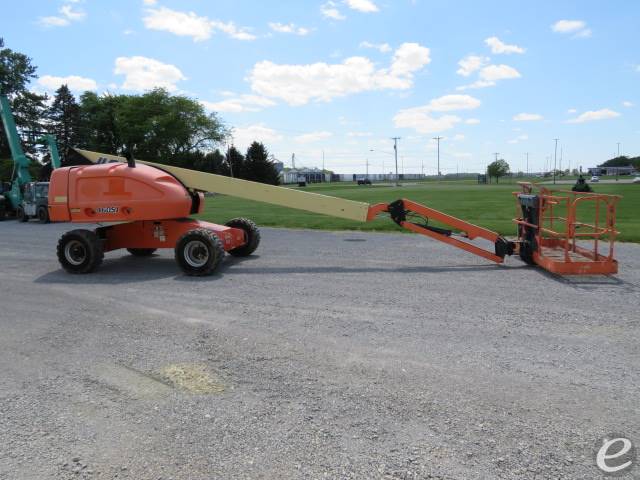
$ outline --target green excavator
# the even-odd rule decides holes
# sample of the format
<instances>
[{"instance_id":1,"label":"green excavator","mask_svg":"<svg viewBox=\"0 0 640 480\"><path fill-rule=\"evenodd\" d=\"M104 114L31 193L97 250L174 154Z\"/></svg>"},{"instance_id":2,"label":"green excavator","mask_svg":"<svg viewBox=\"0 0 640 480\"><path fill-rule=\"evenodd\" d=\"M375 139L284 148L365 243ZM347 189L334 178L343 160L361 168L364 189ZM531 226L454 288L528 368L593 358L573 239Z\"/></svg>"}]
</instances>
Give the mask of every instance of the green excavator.
<instances>
[{"instance_id":1,"label":"green excavator","mask_svg":"<svg viewBox=\"0 0 640 480\"><path fill-rule=\"evenodd\" d=\"M49 220L47 202L49 182L38 182L34 180L28 168L33 162L23 151L20 138L10 106L8 98L0 94L0 114L12 156L13 170L10 182L0 182L0 221L10 217L15 217L20 221L25 222L32 218L36 218L41 222L46 224ZM60 160L55 137L46 133L36 139L35 143L47 145L51 159L51 165L53 169L60 168Z\"/></svg>"}]
</instances>

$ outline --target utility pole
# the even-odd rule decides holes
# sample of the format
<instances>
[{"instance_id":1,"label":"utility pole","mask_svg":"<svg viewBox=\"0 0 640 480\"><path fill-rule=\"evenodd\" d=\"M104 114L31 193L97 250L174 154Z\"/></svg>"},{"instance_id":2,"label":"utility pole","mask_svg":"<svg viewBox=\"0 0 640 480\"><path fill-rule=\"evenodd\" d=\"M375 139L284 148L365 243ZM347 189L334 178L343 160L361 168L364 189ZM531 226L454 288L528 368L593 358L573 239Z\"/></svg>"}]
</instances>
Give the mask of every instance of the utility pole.
<instances>
[{"instance_id":1,"label":"utility pole","mask_svg":"<svg viewBox=\"0 0 640 480\"><path fill-rule=\"evenodd\" d=\"M424 177L424 157L421 157L421 172L423 179Z\"/></svg>"},{"instance_id":2,"label":"utility pole","mask_svg":"<svg viewBox=\"0 0 640 480\"><path fill-rule=\"evenodd\" d=\"M488 164L486 174L488 184L489 182L490 184L489 166ZM499 152L494 152L493 155L495 156L495 160L497 163L498 159Z\"/></svg>"},{"instance_id":3,"label":"utility pole","mask_svg":"<svg viewBox=\"0 0 640 480\"><path fill-rule=\"evenodd\" d=\"M396 182L396 186L399 186L398 164L398 162L397 142L402 138L400 137L393 137L391 138L394 142L394 154L395 158Z\"/></svg>"},{"instance_id":4,"label":"utility pole","mask_svg":"<svg viewBox=\"0 0 640 480\"><path fill-rule=\"evenodd\" d=\"M368 176L369 166L368 157L366 160L366 179L370 178Z\"/></svg>"},{"instance_id":5,"label":"utility pole","mask_svg":"<svg viewBox=\"0 0 640 480\"><path fill-rule=\"evenodd\" d=\"M326 177L325 168L325 153L323 148L322 153L322 181L324 182Z\"/></svg>"},{"instance_id":6,"label":"utility pole","mask_svg":"<svg viewBox=\"0 0 640 480\"><path fill-rule=\"evenodd\" d=\"M433 139L437 141L437 172L438 180L440 180L440 140L444 137L438 136L437 137L433 137Z\"/></svg>"},{"instance_id":7,"label":"utility pole","mask_svg":"<svg viewBox=\"0 0 640 480\"><path fill-rule=\"evenodd\" d=\"M234 177L233 172L233 164L231 156L231 148L233 143L233 139L232 138L232 142L228 144L227 158L228 160L230 171L230 175L232 178Z\"/></svg>"},{"instance_id":8,"label":"utility pole","mask_svg":"<svg viewBox=\"0 0 640 480\"><path fill-rule=\"evenodd\" d=\"M526 152L526 170L527 178L529 175L529 154L530 153Z\"/></svg>"},{"instance_id":9,"label":"utility pole","mask_svg":"<svg viewBox=\"0 0 640 480\"><path fill-rule=\"evenodd\" d=\"M563 159L563 148L561 145L561 150L560 161L559 165L560 175L563 176L563 171L562 167Z\"/></svg>"},{"instance_id":10,"label":"utility pole","mask_svg":"<svg viewBox=\"0 0 640 480\"><path fill-rule=\"evenodd\" d=\"M292 168L294 171L296 167L295 166L295 153L292 153Z\"/></svg>"},{"instance_id":11,"label":"utility pole","mask_svg":"<svg viewBox=\"0 0 640 480\"><path fill-rule=\"evenodd\" d=\"M617 143L617 157L620 157L620 144L622 143L618 142Z\"/></svg>"},{"instance_id":12,"label":"utility pole","mask_svg":"<svg viewBox=\"0 0 640 480\"><path fill-rule=\"evenodd\" d=\"M556 184L556 180L557 160L557 144L559 139L557 138L553 140L555 140L554 159L554 165L553 180L553 184Z\"/></svg>"}]
</instances>

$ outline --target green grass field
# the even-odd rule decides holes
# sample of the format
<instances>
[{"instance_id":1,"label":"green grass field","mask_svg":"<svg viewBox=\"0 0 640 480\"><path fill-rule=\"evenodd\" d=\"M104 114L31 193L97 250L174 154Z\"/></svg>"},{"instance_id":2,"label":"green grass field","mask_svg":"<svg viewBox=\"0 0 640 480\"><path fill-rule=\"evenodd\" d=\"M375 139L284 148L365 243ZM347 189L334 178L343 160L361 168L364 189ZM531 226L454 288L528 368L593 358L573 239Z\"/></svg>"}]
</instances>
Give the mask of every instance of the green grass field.
<instances>
[{"instance_id":1,"label":"green grass field","mask_svg":"<svg viewBox=\"0 0 640 480\"><path fill-rule=\"evenodd\" d=\"M391 185L358 186L353 184L334 184L311 185L302 190L370 203L390 202L400 198L407 198L452 215L506 235L515 235L515 228L512 220L516 213L515 201L510 192L518 189L515 184L479 185L471 181L427 182L411 185L409 180L404 186L398 187ZM258 225L277 227L334 230L383 231L403 231L386 217L367 223L360 223L272 205L218 195L207 199L205 210L200 218L221 224L229 219L241 216L253 219ZM594 187L597 193L617 194L624 196L617 208L617 228L621 233L619 241L640 242L640 185L628 184L599 184Z\"/></svg>"}]
</instances>

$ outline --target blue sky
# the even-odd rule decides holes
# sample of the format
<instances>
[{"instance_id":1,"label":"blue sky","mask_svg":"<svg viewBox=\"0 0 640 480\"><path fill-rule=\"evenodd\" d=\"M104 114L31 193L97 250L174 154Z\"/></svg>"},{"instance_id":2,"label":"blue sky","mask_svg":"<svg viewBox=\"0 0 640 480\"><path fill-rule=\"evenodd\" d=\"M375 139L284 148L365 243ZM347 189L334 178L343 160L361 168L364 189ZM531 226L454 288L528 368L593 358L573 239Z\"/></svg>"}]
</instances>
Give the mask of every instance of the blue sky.
<instances>
[{"instance_id":1,"label":"blue sky","mask_svg":"<svg viewBox=\"0 0 640 480\"><path fill-rule=\"evenodd\" d=\"M287 166L294 152L297 165L321 166L324 150L326 167L342 173L364 172L368 160L371 173L391 172L392 136L401 137L398 155L406 173L436 173L435 136L441 136L441 172L481 171L497 151L515 171L525 170L528 151L530 171L540 171L554 154L554 138L559 138L558 159L562 148L563 167L594 166L616 153L620 141L623 154L640 155L640 38L638 32L640 1L551 1L305 0L295 1L113 0L21 1L3 7L3 35L7 46L33 57L40 76L32 88L51 92L64 80L72 89L136 93L157 85L196 98L234 129L234 143L242 149L253 139L261 140Z\"/></svg>"}]
</instances>

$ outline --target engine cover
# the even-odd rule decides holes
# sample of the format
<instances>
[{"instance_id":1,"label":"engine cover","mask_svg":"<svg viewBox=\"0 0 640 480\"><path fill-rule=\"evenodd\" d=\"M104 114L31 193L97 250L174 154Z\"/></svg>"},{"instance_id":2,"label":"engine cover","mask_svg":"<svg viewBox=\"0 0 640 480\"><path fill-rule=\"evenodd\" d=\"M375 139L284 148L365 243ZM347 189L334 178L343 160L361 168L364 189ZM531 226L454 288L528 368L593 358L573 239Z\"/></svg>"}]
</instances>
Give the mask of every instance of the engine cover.
<instances>
[{"instance_id":1,"label":"engine cover","mask_svg":"<svg viewBox=\"0 0 640 480\"><path fill-rule=\"evenodd\" d=\"M138 164L133 168L121 163L110 163L84 166L66 167L54 170L51 177L48 199L51 220L89 223L171 219L187 217L192 211L193 199L188 190L174 177L160 169L142 164Z\"/></svg>"}]
</instances>

